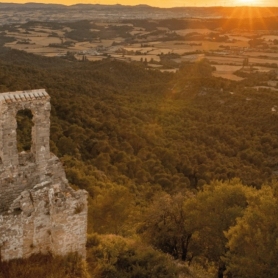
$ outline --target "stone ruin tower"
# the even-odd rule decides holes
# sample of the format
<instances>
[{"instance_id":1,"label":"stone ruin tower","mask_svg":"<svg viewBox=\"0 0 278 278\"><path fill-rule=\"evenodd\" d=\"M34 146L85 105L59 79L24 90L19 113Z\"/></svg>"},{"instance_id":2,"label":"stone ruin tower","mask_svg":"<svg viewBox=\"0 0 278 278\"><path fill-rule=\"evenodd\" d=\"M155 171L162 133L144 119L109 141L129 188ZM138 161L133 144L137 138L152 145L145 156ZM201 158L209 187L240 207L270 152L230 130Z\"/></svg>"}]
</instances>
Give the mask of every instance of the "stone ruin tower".
<instances>
[{"instance_id":1,"label":"stone ruin tower","mask_svg":"<svg viewBox=\"0 0 278 278\"><path fill-rule=\"evenodd\" d=\"M70 252L78 252L81 256L86 257L87 209L87 192L83 190L74 191L68 184L62 164L56 156L50 152L49 146L50 126L50 98L44 89L29 91L0 93L0 260L7 260L18 258L26 258L35 253L50 253L58 255L65 255ZM17 125L16 116L19 110L29 109L33 114L32 143L30 151L19 153L17 147Z\"/></svg>"}]
</instances>

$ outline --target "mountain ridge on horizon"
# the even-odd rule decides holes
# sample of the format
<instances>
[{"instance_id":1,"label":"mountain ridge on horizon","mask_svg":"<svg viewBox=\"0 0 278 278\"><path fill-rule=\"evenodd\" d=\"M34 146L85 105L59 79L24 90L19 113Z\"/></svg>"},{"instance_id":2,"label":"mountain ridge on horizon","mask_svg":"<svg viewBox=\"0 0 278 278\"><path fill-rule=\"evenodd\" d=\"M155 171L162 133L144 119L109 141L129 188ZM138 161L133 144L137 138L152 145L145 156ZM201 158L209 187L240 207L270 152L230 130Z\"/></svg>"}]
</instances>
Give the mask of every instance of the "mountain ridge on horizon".
<instances>
[{"instance_id":1,"label":"mountain ridge on horizon","mask_svg":"<svg viewBox=\"0 0 278 278\"><path fill-rule=\"evenodd\" d=\"M182 18L186 19L191 18L236 18L239 16L242 18L265 18L278 17L278 7L269 8L265 7L227 7L221 6L199 7L189 6L191 7L179 7L165 8L155 7L143 4L133 6L129 5L124 5L118 4L114 5L98 4L76 4L68 6L63 4L51 4L29 2L24 4L14 3L0 3L0 8L2 12L0 15L0 26L4 24L24 23L30 21L62 21L95 20L114 20L137 19L167 19Z\"/></svg>"},{"instance_id":2,"label":"mountain ridge on horizon","mask_svg":"<svg viewBox=\"0 0 278 278\"><path fill-rule=\"evenodd\" d=\"M160 9L164 10L179 9L215 9L219 8L226 9L245 8L254 9L262 9L277 8L278 10L278 6L257 6L247 5L225 6L218 5L204 6L183 6L163 7L153 6L146 4L127 5L121 4L110 4L88 3L78 3L69 5L52 3L32 2L21 3L9 2L5 3L0 1L0 5L3 6L11 7L18 6L24 7L37 6L35 7L42 6L53 6L57 7L59 6L68 8L80 6L85 7L83 6L100 7L124 7L141 8L145 8Z\"/></svg>"}]
</instances>

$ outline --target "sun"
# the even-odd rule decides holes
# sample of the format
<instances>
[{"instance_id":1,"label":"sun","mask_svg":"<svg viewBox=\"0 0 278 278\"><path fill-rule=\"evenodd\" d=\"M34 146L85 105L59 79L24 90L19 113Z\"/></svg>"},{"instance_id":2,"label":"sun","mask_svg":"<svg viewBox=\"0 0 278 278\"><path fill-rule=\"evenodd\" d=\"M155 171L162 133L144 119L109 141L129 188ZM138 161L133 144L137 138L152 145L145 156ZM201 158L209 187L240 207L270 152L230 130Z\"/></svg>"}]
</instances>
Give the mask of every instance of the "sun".
<instances>
[{"instance_id":1,"label":"sun","mask_svg":"<svg viewBox=\"0 0 278 278\"><path fill-rule=\"evenodd\" d=\"M259 0L236 0L236 4L239 5L254 6L255 6L259 5L261 1Z\"/></svg>"}]
</instances>

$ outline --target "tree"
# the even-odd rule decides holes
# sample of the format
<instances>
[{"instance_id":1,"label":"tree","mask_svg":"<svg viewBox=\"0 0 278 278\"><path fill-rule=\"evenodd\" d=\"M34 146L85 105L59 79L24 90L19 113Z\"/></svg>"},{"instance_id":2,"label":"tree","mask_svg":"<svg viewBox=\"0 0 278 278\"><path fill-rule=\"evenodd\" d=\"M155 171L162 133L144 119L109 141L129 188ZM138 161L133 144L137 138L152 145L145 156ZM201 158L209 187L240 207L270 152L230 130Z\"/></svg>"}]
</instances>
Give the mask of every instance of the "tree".
<instances>
[{"instance_id":1,"label":"tree","mask_svg":"<svg viewBox=\"0 0 278 278\"><path fill-rule=\"evenodd\" d=\"M249 59L247 56L245 59L244 57L243 63L243 67L242 67L244 70L244 67L249 65Z\"/></svg>"},{"instance_id":2,"label":"tree","mask_svg":"<svg viewBox=\"0 0 278 278\"><path fill-rule=\"evenodd\" d=\"M61 155L70 154L70 155L75 153L76 151L76 143L69 137L62 136L58 141L57 143L57 147L58 147L61 154Z\"/></svg>"},{"instance_id":3,"label":"tree","mask_svg":"<svg viewBox=\"0 0 278 278\"><path fill-rule=\"evenodd\" d=\"M133 197L125 187L117 185L112 185L112 187L108 189L102 191L94 200L92 205L92 209L94 216L94 230L99 233L107 233L122 234L124 230L124 226L128 219L129 214L132 212L133 201Z\"/></svg>"},{"instance_id":4,"label":"tree","mask_svg":"<svg viewBox=\"0 0 278 278\"><path fill-rule=\"evenodd\" d=\"M190 241L191 235L187 230L185 224L185 218L184 201L185 197L180 194L174 196L164 193L162 193L155 196L153 202L145 213L143 221L139 229L139 233L141 233L143 239L154 246L154 247L172 255L176 259L180 259L185 261L187 257L188 247Z\"/></svg>"},{"instance_id":5,"label":"tree","mask_svg":"<svg viewBox=\"0 0 278 278\"><path fill-rule=\"evenodd\" d=\"M145 278L172 278L179 277L179 274L182 270L176 265L171 257L140 242L132 239L129 239L114 235L104 235L90 234L87 243L88 251L86 256L92 270L93 277L100 278L98 277L115 278L132 278L136 277Z\"/></svg>"},{"instance_id":6,"label":"tree","mask_svg":"<svg viewBox=\"0 0 278 278\"><path fill-rule=\"evenodd\" d=\"M248 196L248 207L245 211L242 217L237 220L236 224L232 227L225 234L228 240L227 248L229 248L229 252L226 261L228 271L232 273L233 277L245 278L249 277L256 278L266 277L271 278L278 277L277 259L278 257L278 189L278 182L271 186L264 186L259 190L257 190Z\"/></svg>"},{"instance_id":7,"label":"tree","mask_svg":"<svg viewBox=\"0 0 278 278\"><path fill-rule=\"evenodd\" d=\"M218 268L218 277L222 278L226 267L222 258L225 254L227 250L226 246L227 240L223 233L235 224L236 218L242 216L247 204L246 194L250 189L242 185L238 179L234 179L229 182L214 181L211 185L207 185L192 198L186 200L184 208L186 212L186 217L185 224L188 230L192 232L192 238L189 247L189 251L192 257L205 257L216 264Z\"/></svg>"}]
</instances>

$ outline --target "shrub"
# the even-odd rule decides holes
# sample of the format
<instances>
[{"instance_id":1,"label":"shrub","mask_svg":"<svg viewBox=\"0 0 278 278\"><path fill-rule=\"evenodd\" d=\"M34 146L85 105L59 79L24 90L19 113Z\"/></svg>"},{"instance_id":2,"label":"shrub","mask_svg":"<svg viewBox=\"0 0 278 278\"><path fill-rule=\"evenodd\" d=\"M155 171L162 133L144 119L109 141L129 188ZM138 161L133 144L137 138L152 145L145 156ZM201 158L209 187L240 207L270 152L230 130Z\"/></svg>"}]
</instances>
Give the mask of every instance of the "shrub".
<instances>
[{"instance_id":1,"label":"shrub","mask_svg":"<svg viewBox=\"0 0 278 278\"><path fill-rule=\"evenodd\" d=\"M90 278L86 268L86 263L82 259L77 253L72 253L64 257L60 256L54 256L50 254L45 255L41 254L37 254L33 255L27 259L17 259L6 262L0 262L0 278L39 278L37 277L46 278Z\"/></svg>"},{"instance_id":2,"label":"shrub","mask_svg":"<svg viewBox=\"0 0 278 278\"><path fill-rule=\"evenodd\" d=\"M119 236L111 235L99 235L93 234L88 237L87 247L89 247L88 254L88 262L94 277L117 278L136 278L134 277L147 278L173 278L178 277L179 270L171 257L165 254L148 246L146 246L140 242L132 239L127 239Z\"/></svg>"}]
</instances>

